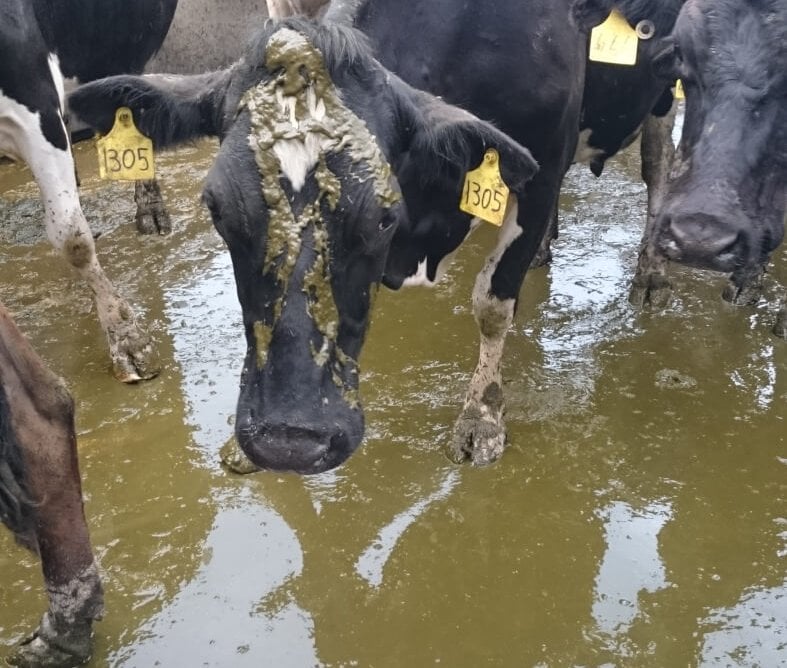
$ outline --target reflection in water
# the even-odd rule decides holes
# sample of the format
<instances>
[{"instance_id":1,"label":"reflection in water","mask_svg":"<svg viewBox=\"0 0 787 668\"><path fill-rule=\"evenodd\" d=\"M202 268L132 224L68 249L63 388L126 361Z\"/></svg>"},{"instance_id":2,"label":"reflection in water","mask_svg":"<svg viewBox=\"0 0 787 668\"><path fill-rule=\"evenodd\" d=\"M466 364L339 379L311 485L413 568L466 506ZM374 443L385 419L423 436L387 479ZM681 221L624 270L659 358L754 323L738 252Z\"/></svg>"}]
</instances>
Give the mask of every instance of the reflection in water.
<instances>
[{"instance_id":1,"label":"reflection in water","mask_svg":"<svg viewBox=\"0 0 787 668\"><path fill-rule=\"evenodd\" d=\"M297 538L278 514L263 506L247 493L223 503L203 547L203 564L195 575L160 612L154 615L138 629L134 644L110 655L109 662L112 666L194 665L209 666L261 666L261 656L267 666L312 666L318 663L312 643L313 625L307 613L294 604L283 606L270 616L256 614L260 601L288 578L300 573L302 566ZM277 558L283 553L294 555L288 560ZM185 648L192 660L184 661Z\"/></svg>"},{"instance_id":2,"label":"reflection in water","mask_svg":"<svg viewBox=\"0 0 787 668\"><path fill-rule=\"evenodd\" d=\"M173 339L176 359L183 371L182 391L185 397L188 422L194 426L194 439L208 468L216 468L218 461L217 451L231 435L233 430L231 424L237 401L237 385L245 348L240 310L236 295L229 252L218 252L196 278L192 275L167 291L167 313L169 321L173 323Z\"/></svg>"},{"instance_id":3,"label":"reflection in water","mask_svg":"<svg viewBox=\"0 0 787 668\"><path fill-rule=\"evenodd\" d=\"M606 548L595 583L595 599L593 605L593 617L599 630L604 634L615 636L624 634L638 613L638 596L641 591L654 592L667 586L665 571L658 549L659 532L672 515L671 504L655 501L641 510L636 510L626 503L616 501L598 512L604 523Z\"/></svg>"},{"instance_id":4,"label":"reflection in water","mask_svg":"<svg viewBox=\"0 0 787 668\"><path fill-rule=\"evenodd\" d=\"M733 608L712 611L701 624L706 629L703 639L700 663L705 668L728 666L732 665L749 668L759 668L787 666L787 579L783 585L778 587L747 592Z\"/></svg>"},{"instance_id":5,"label":"reflection in water","mask_svg":"<svg viewBox=\"0 0 787 668\"><path fill-rule=\"evenodd\" d=\"M420 499L407 509L399 514L387 525L381 529L376 539L359 557L355 565L356 572L368 582L372 587L379 587L383 579L383 570L399 540L405 532L434 502L446 499L459 482L460 476L458 470L448 470L438 490L431 494Z\"/></svg>"}]
</instances>

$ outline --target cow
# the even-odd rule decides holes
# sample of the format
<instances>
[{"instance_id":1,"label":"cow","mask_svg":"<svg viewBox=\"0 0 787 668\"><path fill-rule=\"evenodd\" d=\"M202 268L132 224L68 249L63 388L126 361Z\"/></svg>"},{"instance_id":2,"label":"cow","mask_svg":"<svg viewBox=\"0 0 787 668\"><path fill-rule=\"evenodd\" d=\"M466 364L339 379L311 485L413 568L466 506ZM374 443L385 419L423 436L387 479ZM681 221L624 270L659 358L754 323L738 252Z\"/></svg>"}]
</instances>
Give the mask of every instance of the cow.
<instances>
[{"instance_id":1,"label":"cow","mask_svg":"<svg viewBox=\"0 0 787 668\"><path fill-rule=\"evenodd\" d=\"M73 401L62 380L48 369L16 326L4 306L0 305L0 519L15 535L19 542L38 553L41 559L49 606L37 630L26 639L9 660L12 666L72 666L85 662L91 654L92 624L103 613L103 595L101 582L91 547L84 513L77 457Z\"/></svg>"},{"instance_id":2,"label":"cow","mask_svg":"<svg viewBox=\"0 0 787 668\"><path fill-rule=\"evenodd\" d=\"M681 78L686 91L686 110L681 140L669 176L651 243L652 253L661 253L670 260L698 268L731 273L728 299L745 302L756 298L764 267L783 239L787 194L787 0L687 0L669 37L654 60L654 68L667 80ZM784 334L786 314L782 311L774 331Z\"/></svg>"},{"instance_id":3,"label":"cow","mask_svg":"<svg viewBox=\"0 0 787 668\"><path fill-rule=\"evenodd\" d=\"M659 200L673 155L671 132L674 120L672 82L665 82L652 71L651 63L661 39L669 35L684 0L575 0L571 8L576 26L586 29L601 23L614 7L625 17L639 37L636 62L632 67L588 61L585 72L579 139L574 158L575 162L588 164L595 175L600 176L607 160L642 135L642 174L648 189L648 221L641 246L646 249ZM355 22L356 27L368 33L383 62L416 85L432 90L433 83L417 75L423 56L423 50L406 48L406 35L398 36L398 24L387 20L384 1L365 0L366 12L361 12ZM641 305L648 303L663 305L669 294L664 258L642 252L633 284L632 301ZM329 4L328 0L268 0L268 14L276 19L295 14L313 17L323 15ZM557 211L555 211L540 247L531 264L535 268L551 261L551 242L557 235ZM440 92L448 99L471 105L467 108L477 113L463 83L450 90L441 85ZM520 74L501 68L498 80L501 84ZM343 1L345 12L353 12L360 3ZM403 60L409 60L408 67L399 72ZM520 6L521 17L526 17L527 8ZM397 51L396 59L391 56L391 49ZM334 0L335 7L343 3Z\"/></svg>"},{"instance_id":4,"label":"cow","mask_svg":"<svg viewBox=\"0 0 787 668\"><path fill-rule=\"evenodd\" d=\"M151 338L137 322L133 309L112 284L97 259L93 238L79 203L74 165L64 114L64 77L85 81L124 71L141 71L145 62L161 43L174 13L176 0L146 0L130 3L119 0L93 0L86 2L51 0L0 0L0 153L25 162L30 168L41 192L48 238L87 283L94 296L98 318L108 341L114 375L124 382L133 382L155 376L157 369Z\"/></svg>"},{"instance_id":5,"label":"cow","mask_svg":"<svg viewBox=\"0 0 787 668\"><path fill-rule=\"evenodd\" d=\"M227 70L188 77L113 77L80 87L70 98L71 108L83 121L105 132L118 105L130 105L142 129L160 148L204 135L219 135L222 144L204 186L204 200L232 258L247 340L236 420L236 435L245 453L261 468L316 473L339 465L359 446L363 435L363 414L358 393L358 360L376 287L380 280L392 286L436 280L442 259L468 235L473 217L458 210L467 172L482 163L488 149L496 149L501 176L511 191L497 246L479 277L473 301L482 335L481 357L463 420L484 437L478 458L489 460L498 455L503 440L499 358L528 258L520 259L523 236L534 252L539 233L530 239L520 219L533 209L551 210L560 179L549 180L528 196L526 183L542 171L561 172L573 156L581 91L581 73L572 88L558 90L548 100L563 109L574 105L555 134L557 154L541 149L545 161L538 167L530 152L487 122L407 85L377 62L360 32L327 19L322 25L295 18L266 24L240 61ZM562 73L567 54L556 45L554 67ZM552 1L538 6L545 19L552 11ZM576 65L581 67L583 54L577 48ZM555 36L542 35L543 42L554 42ZM565 138L574 127L574 142Z\"/></svg>"}]
</instances>

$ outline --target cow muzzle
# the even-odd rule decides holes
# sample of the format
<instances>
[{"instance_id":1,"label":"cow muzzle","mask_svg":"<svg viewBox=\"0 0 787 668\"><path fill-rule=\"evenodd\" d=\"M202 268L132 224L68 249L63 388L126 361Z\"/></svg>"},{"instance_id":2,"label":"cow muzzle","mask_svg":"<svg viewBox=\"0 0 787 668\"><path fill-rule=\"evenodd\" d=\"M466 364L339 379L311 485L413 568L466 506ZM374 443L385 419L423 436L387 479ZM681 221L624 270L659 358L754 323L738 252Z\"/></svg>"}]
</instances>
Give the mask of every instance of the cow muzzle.
<instances>
[{"instance_id":1,"label":"cow muzzle","mask_svg":"<svg viewBox=\"0 0 787 668\"><path fill-rule=\"evenodd\" d=\"M722 272L731 272L739 269L748 263L751 246L748 236L739 224L723 216L717 216L702 212L664 214L657 223L657 228L660 232L657 242L660 251L670 260L697 268Z\"/></svg>"},{"instance_id":2,"label":"cow muzzle","mask_svg":"<svg viewBox=\"0 0 787 668\"><path fill-rule=\"evenodd\" d=\"M256 418L253 410L238 408L236 434L240 447L253 463L262 469L303 474L317 474L334 468L345 462L361 443L363 432L363 416L360 410L353 411L353 415L338 416L317 426L308 425L308 421L293 420L286 423Z\"/></svg>"}]
</instances>

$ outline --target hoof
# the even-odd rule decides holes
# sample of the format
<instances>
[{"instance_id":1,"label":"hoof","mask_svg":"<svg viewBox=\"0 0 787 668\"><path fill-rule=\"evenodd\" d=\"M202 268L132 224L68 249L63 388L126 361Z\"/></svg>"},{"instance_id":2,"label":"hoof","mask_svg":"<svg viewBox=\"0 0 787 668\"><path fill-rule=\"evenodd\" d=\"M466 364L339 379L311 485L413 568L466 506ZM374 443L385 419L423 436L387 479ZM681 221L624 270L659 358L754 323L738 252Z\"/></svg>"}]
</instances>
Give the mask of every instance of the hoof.
<instances>
[{"instance_id":1,"label":"hoof","mask_svg":"<svg viewBox=\"0 0 787 668\"><path fill-rule=\"evenodd\" d=\"M502 405L497 409L485 404L466 406L462 413L457 420L454 427L452 439L447 449L446 454L451 461L458 464L468 461L477 466L485 466L493 463L501 457L505 448L506 433L502 415Z\"/></svg>"},{"instance_id":2,"label":"hoof","mask_svg":"<svg viewBox=\"0 0 787 668\"><path fill-rule=\"evenodd\" d=\"M169 234L172 229L170 216L166 209L158 182L154 179L135 182L135 200L137 204L137 211L135 216L137 229L140 234L150 235L154 234L165 235Z\"/></svg>"},{"instance_id":3,"label":"hoof","mask_svg":"<svg viewBox=\"0 0 787 668\"><path fill-rule=\"evenodd\" d=\"M722 294L724 300L736 306L748 306L755 305L760 299L762 292L762 281L751 281L738 286L733 280L729 281Z\"/></svg>"},{"instance_id":4,"label":"hoof","mask_svg":"<svg viewBox=\"0 0 787 668\"><path fill-rule=\"evenodd\" d=\"M774 335L782 339L787 340L787 306L784 306L779 313L775 324L773 330Z\"/></svg>"},{"instance_id":5,"label":"hoof","mask_svg":"<svg viewBox=\"0 0 787 668\"><path fill-rule=\"evenodd\" d=\"M534 269L551 264L553 258L550 245L544 247L540 247L530 264L529 269Z\"/></svg>"},{"instance_id":6,"label":"hoof","mask_svg":"<svg viewBox=\"0 0 787 668\"><path fill-rule=\"evenodd\" d=\"M92 633L90 624L80 625L79 629L72 629L65 633L58 633L54 628L47 613L43 618L40 626L35 632L23 640L11 656L6 658L6 665L22 668L69 668L82 665L90 659L92 652Z\"/></svg>"},{"instance_id":7,"label":"hoof","mask_svg":"<svg viewBox=\"0 0 787 668\"><path fill-rule=\"evenodd\" d=\"M662 274L650 274L642 275L638 274L634 279L629 294L629 302L634 306L640 308L645 308L649 306L656 309L662 309L666 307L669 302L672 291L672 287L670 281Z\"/></svg>"},{"instance_id":8,"label":"hoof","mask_svg":"<svg viewBox=\"0 0 787 668\"><path fill-rule=\"evenodd\" d=\"M257 472L261 470L245 454L240 447L234 435L222 447L219 452L222 464L231 472L239 474L247 474Z\"/></svg>"},{"instance_id":9,"label":"hoof","mask_svg":"<svg viewBox=\"0 0 787 668\"><path fill-rule=\"evenodd\" d=\"M149 335L136 328L136 325L129 325L128 330L124 336L117 339L115 345L110 344L110 351L112 359L113 375L120 381L126 383L133 383L154 378L159 374L160 364L151 339Z\"/></svg>"}]
</instances>

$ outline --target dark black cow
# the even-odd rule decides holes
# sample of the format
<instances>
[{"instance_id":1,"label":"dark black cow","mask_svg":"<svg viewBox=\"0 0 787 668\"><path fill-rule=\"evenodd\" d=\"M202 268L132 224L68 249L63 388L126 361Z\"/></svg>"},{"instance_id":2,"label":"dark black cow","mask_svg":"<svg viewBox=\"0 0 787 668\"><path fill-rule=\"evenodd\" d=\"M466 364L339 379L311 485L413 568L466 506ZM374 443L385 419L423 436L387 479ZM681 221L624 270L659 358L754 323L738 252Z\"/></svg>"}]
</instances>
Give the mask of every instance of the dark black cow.
<instances>
[{"instance_id":1,"label":"dark black cow","mask_svg":"<svg viewBox=\"0 0 787 668\"><path fill-rule=\"evenodd\" d=\"M73 110L99 130L106 130L119 104L132 105L142 128L161 147L205 134L218 134L223 141L203 191L205 200L232 256L249 347L242 375L236 427L239 443L257 466L316 473L340 464L356 449L363 436L363 419L358 397L358 360L375 288L381 278L396 288L408 280L436 281L439 262L467 235L472 217L458 210L466 171L480 164L487 148L498 149L503 178L512 190L499 246L480 277L474 300L482 335L482 354L465 418L484 434L483 456L492 459L503 445L499 359L527 258L508 267L505 258L524 235L516 212L540 206L550 210L560 180L536 192L550 201L523 195L525 184L537 170L530 153L486 122L410 87L374 61L360 33L333 23L320 26L292 18L277 25L268 24L241 61L229 70L195 77L116 77L84 86L70 97ZM558 133L560 156L545 155L545 168L559 173L574 154L562 131ZM578 101L581 88L578 76L573 98L564 91L554 94L563 106ZM566 112L566 130L576 129L576 117Z\"/></svg>"},{"instance_id":2,"label":"dark black cow","mask_svg":"<svg viewBox=\"0 0 787 668\"><path fill-rule=\"evenodd\" d=\"M21 646L10 660L13 666L72 666L86 661L91 654L92 624L103 612L102 586L92 552L84 515L77 458L73 402L62 381L48 370L16 327L5 308L0 304L0 520L12 530L19 541L40 555L50 605L38 628Z\"/></svg>"},{"instance_id":3,"label":"dark black cow","mask_svg":"<svg viewBox=\"0 0 787 668\"><path fill-rule=\"evenodd\" d=\"M95 299L99 320L108 340L115 376L127 382L151 377L156 371L149 337L138 325L131 307L117 292L98 262L91 233L80 207L68 137L64 123L64 75L82 81L118 72L139 71L163 39L175 8L176 0L145 0L133 2L118 0L0 0L0 152L28 163L41 190L48 238L89 285Z\"/></svg>"},{"instance_id":4,"label":"dark black cow","mask_svg":"<svg viewBox=\"0 0 787 668\"><path fill-rule=\"evenodd\" d=\"M680 14L673 35L653 65L668 79L679 77L684 81L687 99L683 132L652 242L656 250L672 260L696 267L731 273L731 286L727 296L737 302L755 298L763 269L783 238L787 193L787 0L688 0Z\"/></svg>"},{"instance_id":5,"label":"dark black cow","mask_svg":"<svg viewBox=\"0 0 787 668\"><path fill-rule=\"evenodd\" d=\"M663 305L669 295L669 285L666 275L664 257L648 252L648 242L665 187L666 175L674 155L672 136L674 117L672 82L663 80L652 68L653 58L662 48L662 40L670 35L684 0L578 0L573 7L578 21L586 25L601 22L614 7L624 16L639 36L636 65L630 66L589 61L586 70L579 144L575 161L588 163L593 173L599 176L607 159L629 144L641 133L642 176L648 187L648 209L641 253L631 292L632 301L640 306L649 303ZM553 233L547 235L540 257L548 258L548 246Z\"/></svg>"}]
</instances>

